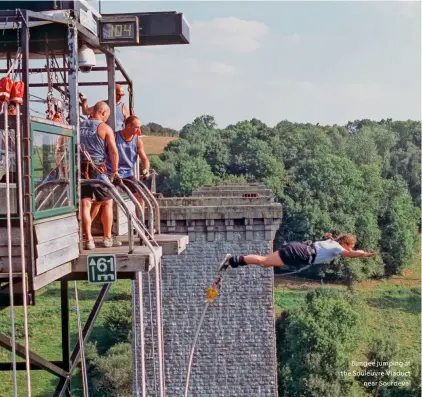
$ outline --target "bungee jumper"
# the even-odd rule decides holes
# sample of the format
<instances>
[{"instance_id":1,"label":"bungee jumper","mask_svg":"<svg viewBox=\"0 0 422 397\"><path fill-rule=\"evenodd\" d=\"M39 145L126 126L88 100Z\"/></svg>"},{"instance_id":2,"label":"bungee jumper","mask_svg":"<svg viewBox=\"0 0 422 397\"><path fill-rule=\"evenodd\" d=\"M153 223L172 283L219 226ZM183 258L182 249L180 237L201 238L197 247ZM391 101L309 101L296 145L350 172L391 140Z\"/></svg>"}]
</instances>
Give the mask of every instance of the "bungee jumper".
<instances>
[{"instance_id":1,"label":"bungee jumper","mask_svg":"<svg viewBox=\"0 0 422 397\"><path fill-rule=\"evenodd\" d=\"M223 264L219 267L219 271L225 270L230 266L236 269L238 266L257 265L265 268L270 267L280 267L287 266L290 268L295 269L294 273L304 270L313 265L330 263L339 256L343 257L352 258L372 257L376 253L359 250L354 250L357 240L355 236L351 234L343 234L334 239L330 232L325 235L326 240L311 243L305 242L290 242L284 245L275 252L267 256L255 255L229 255Z\"/></svg>"}]
</instances>

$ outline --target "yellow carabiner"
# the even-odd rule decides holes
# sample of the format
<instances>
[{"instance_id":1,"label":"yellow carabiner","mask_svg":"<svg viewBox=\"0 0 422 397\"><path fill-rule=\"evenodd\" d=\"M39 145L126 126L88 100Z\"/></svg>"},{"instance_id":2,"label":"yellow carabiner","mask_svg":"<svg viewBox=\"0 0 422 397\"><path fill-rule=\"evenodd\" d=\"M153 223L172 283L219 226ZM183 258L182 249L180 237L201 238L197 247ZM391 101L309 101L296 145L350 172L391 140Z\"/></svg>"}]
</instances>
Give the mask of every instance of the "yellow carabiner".
<instances>
[{"instance_id":1,"label":"yellow carabiner","mask_svg":"<svg viewBox=\"0 0 422 397\"><path fill-rule=\"evenodd\" d=\"M217 289L213 288L214 287L209 287L207 290L207 300L212 302L218 295L218 293Z\"/></svg>"}]
</instances>

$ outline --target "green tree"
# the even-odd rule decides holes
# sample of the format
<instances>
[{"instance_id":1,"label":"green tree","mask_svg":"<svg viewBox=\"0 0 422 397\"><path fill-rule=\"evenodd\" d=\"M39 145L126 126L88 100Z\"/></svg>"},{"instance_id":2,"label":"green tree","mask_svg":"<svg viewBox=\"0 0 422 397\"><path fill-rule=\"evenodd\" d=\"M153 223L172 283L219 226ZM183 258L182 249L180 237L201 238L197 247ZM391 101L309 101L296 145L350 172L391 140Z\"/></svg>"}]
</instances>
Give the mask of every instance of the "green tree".
<instances>
[{"instance_id":1,"label":"green tree","mask_svg":"<svg viewBox=\"0 0 422 397\"><path fill-rule=\"evenodd\" d=\"M343 376L341 372L348 370L352 356L358 348L360 337L362 333L363 323L356 298L352 295L332 289L319 287L307 294L305 302L296 308L287 311L277 327L277 337L279 372L279 396L284 397L339 397L350 396L354 388L353 380Z\"/></svg>"},{"instance_id":2,"label":"green tree","mask_svg":"<svg viewBox=\"0 0 422 397\"><path fill-rule=\"evenodd\" d=\"M413 204L405 182L399 175L393 179L384 181L384 197L381 206L379 218L379 223L382 234L381 243L382 258L385 264L385 273L389 276L396 274L401 274L405 266L412 258L416 247L419 216L419 211Z\"/></svg>"},{"instance_id":3,"label":"green tree","mask_svg":"<svg viewBox=\"0 0 422 397\"><path fill-rule=\"evenodd\" d=\"M392 376L388 374L392 369L387 364L396 360L397 350L397 343L391 336L386 338L378 339L372 342L369 352L366 354L367 362L375 362L378 364L382 364L375 367L362 367L360 372L365 372L365 375L357 377L357 380L364 386L366 391L370 393L375 397L379 397L382 389L381 382L387 382L392 380ZM365 387L365 384L370 385Z\"/></svg>"},{"instance_id":4,"label":"green tree","mask_svg":"<svg viewBox=\"0 0 422 397\"><path fill-rule=\"evenodd\" d=\"M90 395L97 397L128 397L132 396L132 345L129 343L118 343L110 348L104 355L99 356L94 350L92 346L89 351L87 357L89 364L89 385Z\"/></svg>"}]
</instances>

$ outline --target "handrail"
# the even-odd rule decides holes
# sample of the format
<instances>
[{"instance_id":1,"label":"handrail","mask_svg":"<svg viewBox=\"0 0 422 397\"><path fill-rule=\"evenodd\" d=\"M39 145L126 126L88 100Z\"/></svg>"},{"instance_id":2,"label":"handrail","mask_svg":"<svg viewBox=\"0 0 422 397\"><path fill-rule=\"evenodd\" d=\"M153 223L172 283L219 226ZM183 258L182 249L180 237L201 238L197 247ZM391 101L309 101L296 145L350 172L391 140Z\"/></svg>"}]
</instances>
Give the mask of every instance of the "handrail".
<instances>
[{"instance_id":1,"label":"handrail","mask_svg":"<svg viewBox=\"0 0 422 397\"><path fill-rule=\"evenodd\" d=\"M156 229L158 234L160 234L160 208L158 202L153 194L144 183L139 180L137 182L144 190L147 195L148 195L155 207L156 213L155 219L156 223Z\"/></svg>"},{"instance_id":2,"label":"handrail","mask_svg":"<svg viewBox=\"0 0 422 397\"><path fill-rule=\"evenodd\" d=\"M128 235L129 253L132 253L134 248L133 243L132 217L130 212L128 208L124 202L121 198L117 190L110 182L106 182L101 180L94 179L86 180L80 180L81 187L83 185L99 185L108 188L113 197L126 215L128 219Z\"/></svg>"},{"instance_id":3,"label":"handrail","mask_svg":"<svg viewBox=\"0 0 422 397\"><path fill-rule=\"evenodd\" d=\"M126 183L128 182L131 186L135 188L139 194L143 197L144 201L146 201L147 205L148 205L151 216L150 215L151 218L149 224L149 231L152 237L154 234L154 207L141 187L141 183L138 180L137 183L132 180L127 179L125 182ZM145 185L142 184L144 187Z\"/></svg>"},{"instance_id":4,"label":"handrail","mask_svg":"<svg viewBox=\"0 0 422 397\"><path fill-rule=\"evenodd\" d=\"M145 223L145 216L141 206L136 198L127 186L126 186L122 183L118 184L117 182L115 185L115 187L120 188L125 191L125 192L137 208L140 214L141 214L142 222Z\"/></svg>"},{"instance_id":5,"label":"handrail","mask_svg":"<svg viewBox=\"0 0 422 397\"><path fill-rule=\"evenodd\" d=\"M67 179L55 179L57 180L52 180L44 182L43 182L34 189L34 193L35 193L42 188L43 188L49 185L56 185L61 184L65 185L66 184L70 184L70 181Z\"/></svg>"},{"instance_id":6,"label":"handrail","mask_svg":"<svg viewBox=\"0 0 422 397\"><path fill-rule=\"evenodd\" d=\"M129 236L129 249L133 251L133 241L132 220L133 222L133 226L144 243L150 251L152 253L155 271L156 287L156 299L157 321L158 352L159 360L160 393L161 397L165 395L164 364L163 356L164 352L163 335L161 311L162 302L161 275L161 271L155 253L154 248L145 235L143 230L145 227L136 216L133 216L128 209L124 201L114 186L109 182L101 180L80 180L81 184L95 185L95 184L103 186L109 189L109 190L115 198L118 204L126 214L128 218ZM158 245L154 240L152 241Z\"/></svg>"}]
</instances>

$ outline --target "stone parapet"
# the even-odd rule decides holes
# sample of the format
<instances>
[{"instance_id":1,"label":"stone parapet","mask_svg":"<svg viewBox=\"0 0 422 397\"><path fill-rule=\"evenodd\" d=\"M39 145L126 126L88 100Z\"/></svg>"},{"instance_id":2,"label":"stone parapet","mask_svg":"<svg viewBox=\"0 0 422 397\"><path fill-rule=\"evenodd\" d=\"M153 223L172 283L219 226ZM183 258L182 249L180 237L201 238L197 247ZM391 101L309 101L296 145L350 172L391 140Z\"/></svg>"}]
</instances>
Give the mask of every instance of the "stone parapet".
<instances>
[{"instance_id":1,"label":"stone parapet","mask_svg":"<svg viewBox=\"0 0 422 397\"><path fill-rule=\"evenodd\" d=\"M250 197L244 197L241 195L237 196L225 197L209 197L205 196L197 197L177 197L171 198L159 199L159 204L161 208L167 207L182 206L186 207L195 206L223 206L230 205L228 206L241 205L255 205L273 203L274 201L274 196Z\"/></svg>"},{"instance_id":2,"label":"stone parapet","mask_svg":"<svg viewBox=\"0 0 422 397\"><path fill-rule=\"evenodd\" d=\"M239 190L232 188L221 189L211 189L206 191L200 190L194 191L192 194L193 197L198 197L202 196L211 197L228 197L239 196L239 192L241 196L246 193L252 193L257 194L263 196L268 196L272 195L272 191L269 189L256 188L252 188L249 190Z\"/></svg>"},{"instance_id":3,"label":"stone parapet","mask_svg":"<svg viewBox=\"0 0 422 397\"><path fill-rule=\"evenodd\" d=\"M191 242L196 240L197 233L207 234L207 241L214 241L216 232L225 233L227 241L232 241L234 233L244 233L244 237L247 241L251 241L259 235L266 240L273 240L276 232L280 225L283 214L281 204L273 202L273 196L255 198L245 198L237 196L212 198L211 197L167 198L159 200L161 234L188 234Z\"/></svg>"}]
</instances>

